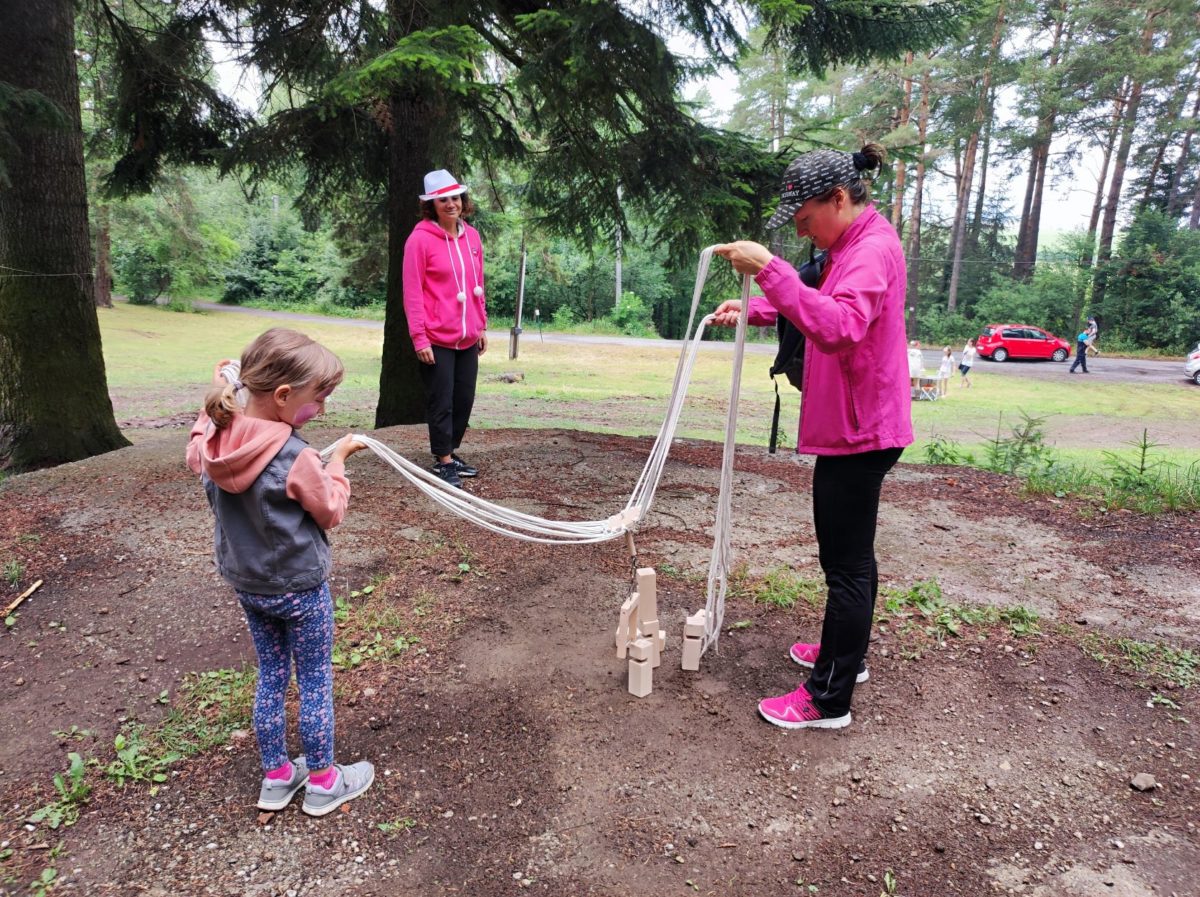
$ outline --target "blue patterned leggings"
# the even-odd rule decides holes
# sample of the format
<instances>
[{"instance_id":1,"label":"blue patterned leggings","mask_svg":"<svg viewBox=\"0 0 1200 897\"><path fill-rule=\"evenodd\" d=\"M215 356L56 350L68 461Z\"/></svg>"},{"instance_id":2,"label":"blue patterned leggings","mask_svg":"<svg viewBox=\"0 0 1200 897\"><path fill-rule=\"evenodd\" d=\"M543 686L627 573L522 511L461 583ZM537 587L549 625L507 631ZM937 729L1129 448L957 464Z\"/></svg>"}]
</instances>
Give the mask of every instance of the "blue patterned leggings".
<instances>
[{"instance_id":1,"label":"blue patterned leggings","mask_svg":"<svg viewBox=\"0 0 1200 897\"><path fill-rule=\"evenodd\" d=\"M258 656L259 669L253 714L254 724L264 771L276 769L289 760L285 740L285 697L291 674L291 662L294 657L299 691L299 730L309 769L323 769L333 764L334 726L332 683L333 604L328 582L311 590L277 595L259 595L237 591Z\"/></svg>"}]
</instances>

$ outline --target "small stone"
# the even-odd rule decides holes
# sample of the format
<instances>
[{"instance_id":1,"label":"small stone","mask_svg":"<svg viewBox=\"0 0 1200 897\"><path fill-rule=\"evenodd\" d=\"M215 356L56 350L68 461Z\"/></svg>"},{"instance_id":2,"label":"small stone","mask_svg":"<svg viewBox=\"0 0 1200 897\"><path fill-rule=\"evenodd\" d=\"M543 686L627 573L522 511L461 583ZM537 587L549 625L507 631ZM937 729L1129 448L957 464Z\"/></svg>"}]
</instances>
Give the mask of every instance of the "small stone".
<instances>
[{"instance_id":1,"label":"small stone","mask_svg":"<svg viewBox=\"0 0 1200 897\"><path fill-rule=\"evenodd\" d=\"M249 731L242 729L235 729L230 734L230 740L235 743L243 742L249 738Z\"/></svg>"},{"instance_id":2,"label":"small stone","mask_svg":"<svg viewBox=\"0 0 1200 897\"><path fill-rule=\"evenodd\" d=\"M371 698L377 695L377 690L368 686L367 688L364 688L362 693L364 698Z\"/></svg>"},{"instance_id":3,"label":"small stone","mask_svg":"<svg viewBox=\"0 0 1200 897\"><path fill-rule=\"evenodd\" d=\"M1130 787L1136 790L1143 792L1152 790L1158 787L1158 784L1153 776L1147 773L1138 773L1130 782Z\"/></svg>"},{"instance_id":4,"label":"small stone","mask_svg":"<svg viewBox=\"0 0 1200 897\"><path fill-rule=\"evenodd\" d=\"M1042 841L1035 841L1034 845L1034 849L1039 851L1044 849L1044 845Z\"/></svg>"},{"instance_id":5,"label":"small stone","mask_svg":"<svg viewBox=\"0 0 1200 897\"><path fill-rule=\"evenodd\" d=\"M165 662L166 659L164 655L160 654L159 654L155 656L156 663L157 662Z\"/></svg>"},{"instance_id":6,"label":"small stone","mask_svg":"<svg viewBox=\"0 0 1200 897\"><path fill-rule=\"evenodd\" d=\"M983 825L990 825L991 823L990 817L985 814L980 813L976 817L979 823Z\"/></svg>"},{"instance_id":7,"label":"small stone","mask_svg":"<svg viewBox=\"0 0 1200 897\"><path fill-rule=\"evenodd\" d=\"M25 680L23 677L19 677L15 680L14 685L18 687L25 685Z\"/></svg>"},{"instance_id":8,"label":"small stone","mask_svg":"<svg viewBox=\"0 0 1200 897\"><path fill-rule=\"evenodd\" d=\"M1124 849L1124 843L1119 839L1114 839L1109 842L1111 846L1116 849Z\"/></svg>"}]
</instances>

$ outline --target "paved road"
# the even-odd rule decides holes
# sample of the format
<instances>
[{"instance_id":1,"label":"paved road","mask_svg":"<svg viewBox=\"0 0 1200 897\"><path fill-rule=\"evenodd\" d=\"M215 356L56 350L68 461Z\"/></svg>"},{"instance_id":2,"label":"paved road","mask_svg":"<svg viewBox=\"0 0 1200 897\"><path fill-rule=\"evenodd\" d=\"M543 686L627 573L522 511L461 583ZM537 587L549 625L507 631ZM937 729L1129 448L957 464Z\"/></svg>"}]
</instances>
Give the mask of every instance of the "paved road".
<instances>
[{"instance_id":1,"label":"paved road","mask_svg":"<svg viewBox=\"0 0 1200 897\"><path fill-rule=\"evenodd\" d=\"M1070 361L1059 363L1047 361L1010 361L999 363L978 359L975 370L980 374L1024 377L1038 379L1075 378L1107 382L1144 383L1172 383L1195 388L1184 376L1183 359L1163 361L1102 356L1089 358L1089 374L1069 374ZM556 344L600 344L636 347L671 348L677 352L682 343L676 340L658 340L619 336L566 334L543 332L527 326L521 337L522 345L527 346L541 342ZM214 312L241 313L297 321L341 324L347 326L381 330L383 322L353 318L332 317L282 311L272 311L200 301L193 301L195 307ZM745 350L749 354L774 357L775 343L748 343ZM936 372L942 356L940 350L926 348L923 353L927 372ZM701 349L712 351L733 351L733 342L705 342ZM492 338L495 349L507 344L507 332L492 331ZM956 359L960 354L957 344L954 348Z\"/></svg>"}]
</instances>

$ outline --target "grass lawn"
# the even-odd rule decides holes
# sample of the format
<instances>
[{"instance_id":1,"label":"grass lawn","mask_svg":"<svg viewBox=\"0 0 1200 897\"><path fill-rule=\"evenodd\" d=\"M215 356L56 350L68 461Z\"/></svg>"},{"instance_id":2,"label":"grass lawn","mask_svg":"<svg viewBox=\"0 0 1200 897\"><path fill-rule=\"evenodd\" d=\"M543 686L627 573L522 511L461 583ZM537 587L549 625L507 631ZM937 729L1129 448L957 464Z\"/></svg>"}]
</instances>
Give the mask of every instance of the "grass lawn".
<instances>
[{"instance_id":1,"label":"grass lawn","mask_svg":"<svg viewBox=\"0 0 1200 897\"><path fill-rule=\"evenodd\" d=\"M1177 384L1112 384L1089 380L1086 394L1073 378L1044 380L990 373L987 365L976 365L972 390L960 389L956 380L944 401L913 404L916 443L903 460L923 461L922 446L935 434L953 439L966 449L976 450L995 433L1002 414L1004 430L1020 421L1020 411L1044 418L1047 438L1067 459L1096 465L1105 450L1128 450L1126 443L1146 429L1163 457L1186 466L1200 457L1200 434L1195 424L1195 396ZM654 435L663 420L678 354L674 348L547 344L527 329L517 361L507 360L507 333L496 330L492 350L483 356L474 425L481 427L559 427L631 435ZM128 416L179 414L197 407L217 359L236 356L261 330L284 322L246 313L179 313L156 308L123 305L99 312L110 389ZM347 378L328 406L331 423L352 428L371 427L378 388L382 331L338 322L299 322L297 326L335 351L346 365ZM678 435L721 441L727 405L731 355L721 350L700 352ZM738 441L766 445L775 395L767 372L769 356L748 356L742 381ZM782 432L787 446L794 441L800 394L782 382ZM495 374L522 371L523 382L498 383Z\"/></svg>"}]
</instances>

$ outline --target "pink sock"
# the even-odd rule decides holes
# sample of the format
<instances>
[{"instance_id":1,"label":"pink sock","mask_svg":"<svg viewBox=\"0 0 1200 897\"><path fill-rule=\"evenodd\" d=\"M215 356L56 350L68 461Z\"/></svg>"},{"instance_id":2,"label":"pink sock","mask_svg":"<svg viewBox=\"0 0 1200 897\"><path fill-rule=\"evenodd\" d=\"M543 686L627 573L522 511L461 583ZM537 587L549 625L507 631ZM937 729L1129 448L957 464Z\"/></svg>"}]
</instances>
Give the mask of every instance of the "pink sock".
<instances>
[{"instance_id":1,"label":"pink sock","mask_svg":"<svg viewBox=\"0 0 1200 897\"><path fill-rule=\"evenodd\" d=\"M290 780L293 775L293 768L290 761L286 761L283 765L274 770L268 771L265 775L266 778L272 780Z\"/></svg>"},{"instance_id":2,"label":"pink sock","mask_svg":"<svg viewBox=\"0 0 1200 897\"><path fill-rule=\"evenodd\" d=\"M310 775L309 782L318 786L324 789L331 789L337 780L337 771L336 767L330 767L327 771L319 775L315 774Z\"/></svg>"}]
</instances>

